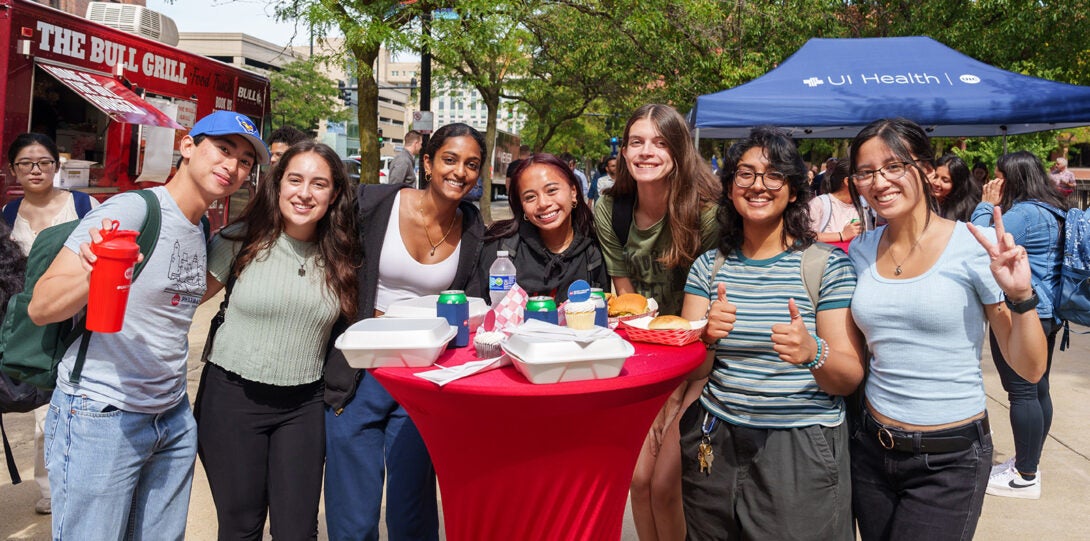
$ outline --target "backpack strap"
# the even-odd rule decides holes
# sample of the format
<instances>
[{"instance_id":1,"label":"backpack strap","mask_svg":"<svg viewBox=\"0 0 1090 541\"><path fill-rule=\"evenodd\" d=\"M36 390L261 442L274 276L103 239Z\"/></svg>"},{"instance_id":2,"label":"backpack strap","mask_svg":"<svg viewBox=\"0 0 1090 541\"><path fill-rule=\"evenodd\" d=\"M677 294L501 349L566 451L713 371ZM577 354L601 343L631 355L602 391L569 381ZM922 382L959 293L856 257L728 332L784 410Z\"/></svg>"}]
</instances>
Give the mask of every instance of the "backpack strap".
<instances>
[{"instance_id":1,"label":"backpack strap","mask_svg":"<svg viewBox=\"0 0 1090 541\"><path fill-rule=\"evenodd\" d=\"M613 231L619 240L622 247L627 243L629 232L633 219L633 214L635 199L635 195L626 195L614 198L613 202L612 217L611 223Z\"/></svg>"},{"instance_id":2,"label":"backpack strap","mask_svg":"<svg viewBox=\"0 0 1090 541\"><path fill-rule=\"evenodd\" d=\"M2 414L0 414L0 436L2 440L8 472L12 482L12 485L16 485L22 482L12 451L3 423Z\"/></svg>"},{"instance_id":3,"label":"backpack strap","mask_svg":"<svg viewBox=\"0 0 1090 541\"><path fill-rule=\"evenodd\" d=\"M209 219L208 219L207 215L202 215L199 224L202 230L206 243L210 240L211 234L210 228L211 228Z\"/></svg>"},{"instance_id":4,"label":"backpack strap","mask_svg":"<svg viewBox=\"0 0 1090 541\"><path fill-rule=\"evenodd\" d=\"M817 198L822 201L823 215L822 222L816 232L819 233L823 232L830 222L831 218L832 208L831 195L827 194L822 194Z\"/></svg>"},{"instance_id":5,"label":"backpack strap","mask_svg":"<svg viewBox=\"0 0 1090 541\"><path fill-rule=\"evenodd\" d=\"M91 198L87 193L78 191L71 191L75 209L78 218L82 219L91 209Z\"/></svg>"},{"instance_id":6,"label":"backpack strap","mask_svg":"<svg viewBox=\"0 0 1090 541\"><path fill-rule=\"evenodd\" d=\"M149 190L139 190L135 192L143 198L147 206L145 221L136 241L140 248L140 253L144 254L143 260L134 267L132 281L135 281L153 254L160 235L162 218L160 204L157 196ZM77 320L72 330L64 342L65 346L61 351L61 355L78 339L82 338L73 367L69 377L69 382L73 384L78 383L86 357L92 331L86 330L86 315Z\"/></svg>"},{"instance_id":7,"label":"backpack strap","mask_svg":"<svg viewBox=\"0 0 1090 541\"><path fill-rule=\"evenodd\" d=\"M5 206L3 208L3 216L9 227L13 227L17 218L19 208L23 198L19 197L11 201Z\"/></svg>"},{"instance_id":8,"label":"backpack strap","mask_svg":"<svg viewBox=\"0 0 1090 541\"><path fill-rule=\"evenodd\" d=\"M710 279L714 280L725 261L725 255L721 251L717 249L715 258L712 270L710 275Z\"/></svg>"},{"instance_id":9,"label":"backpack strap","mask_svg":"<svg viewBox=\"0 0 1090 541\"><path fill-rule=\"evenodd\" d=\"M820 293L820 287L828 262L828 257L832 252L835 246L819 242L815 242L803 251L800 269L801 277L816 314Z\"/></svg>"}]
</instances>

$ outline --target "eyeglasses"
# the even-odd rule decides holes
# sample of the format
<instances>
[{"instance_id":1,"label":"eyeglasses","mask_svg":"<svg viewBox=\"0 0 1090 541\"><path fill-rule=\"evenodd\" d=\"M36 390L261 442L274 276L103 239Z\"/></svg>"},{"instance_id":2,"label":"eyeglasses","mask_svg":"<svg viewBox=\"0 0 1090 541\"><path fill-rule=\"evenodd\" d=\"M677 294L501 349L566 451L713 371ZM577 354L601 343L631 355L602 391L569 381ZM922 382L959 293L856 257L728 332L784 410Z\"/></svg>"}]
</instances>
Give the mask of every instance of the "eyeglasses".
<instances>
[{"instance_id":1,"label":"eyeglasses","mask_svg":"<svg viewBox=\"0 0 1090 541\"><path fill-rule=\"evenodd\" d=\"M884 179L891 181L901 179L907 172L908 166L914 164L914 160L904 162L895 162L887 165L876 170L860 170L851 175L851 177L857 187L865 187L871 185L880 173Z\"/></svg>"},{"instance_id":2,"label":"eyeglasses","mask_svg":"<svg viewBox=\"0 0 1090 541\"><path fill-rule=\"evenodd\" d=\"M763 186L768 190L773 191L778 190L783 187L787 179L785 175L777 171L767 171L764 173L758 173L750 169L742 168L735 173L733 178L735 185L741 188L747 188L753 186L756 181L757 177L761 177Z\"/></svg>"},{"instance_id":3,"label":"eyeglasses","mask_svg":"<svg viewBox=\"0 0 1090 541\"><path fill-rule=\"evenodd\" d=\"M15 166L19 168L21 172L28 173L32 171L36 165L40 170L52 169L56 163L56 161L51 159L43 159L36 161L19 161L14 163Z\"/></svg>"}]
</instances>

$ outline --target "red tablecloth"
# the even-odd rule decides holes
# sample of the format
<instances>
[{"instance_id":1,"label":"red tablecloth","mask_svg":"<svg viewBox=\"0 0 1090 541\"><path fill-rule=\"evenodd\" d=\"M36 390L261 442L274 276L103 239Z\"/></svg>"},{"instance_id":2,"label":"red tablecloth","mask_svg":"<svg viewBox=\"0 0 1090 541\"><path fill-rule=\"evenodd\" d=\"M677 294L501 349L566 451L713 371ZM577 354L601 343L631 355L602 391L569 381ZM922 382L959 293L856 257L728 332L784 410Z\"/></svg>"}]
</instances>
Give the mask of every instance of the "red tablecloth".
<instances>
[{"instance_id":1,"label":"red tablecloth","mask_svg":"<svg viewBox=\"0 0 1090 541\"><path fill-rule=\"evenodd\" d=\"M634 342L636 353L627 359L620 375L611 379L541 385L531 384L511 366L456 381L442 388L412 374L423 369L389 368L372 370L374 375L411 416L422 435L435 466L441 491L448 540L599 540L620 538L628 489L639 450L655 415L676 386L705 358L706 350L699 342L679 348ZM437 362L446 367L476 359L472 347L446 351Z\"/></svg>"}]
</instances>

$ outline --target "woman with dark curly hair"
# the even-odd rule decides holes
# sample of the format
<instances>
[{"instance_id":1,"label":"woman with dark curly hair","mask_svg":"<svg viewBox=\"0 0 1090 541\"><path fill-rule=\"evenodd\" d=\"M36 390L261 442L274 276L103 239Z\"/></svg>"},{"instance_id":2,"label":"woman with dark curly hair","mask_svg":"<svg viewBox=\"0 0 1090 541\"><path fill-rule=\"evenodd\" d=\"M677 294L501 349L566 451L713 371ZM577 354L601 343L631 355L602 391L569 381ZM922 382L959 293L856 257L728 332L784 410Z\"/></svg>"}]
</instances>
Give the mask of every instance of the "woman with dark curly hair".
<instances>
[{"instance_id":1,"label":"woman with dark curly hair","mask_svg":"<svg viewBox=\"0 0 1090 541\"><path fill-rule=\"evenodd\" d=\"M687 409L680 420L684 509L690 539L782 539L853 540L845 396L854 391L863 378L862 339L848 311L857 277L845 253L811 246L815 239L807 206L811 199L806 168L790 135L778 128L760 127L728 151L721 174L723 195L718 214L720 230L719 247L698 257L689 273L682 316L690 320L708 319L702 338L710 350L706 361L690 378L709 378L699 399ZM817 298L812 300L803 275L804 251L824 258Z\"/></svg>"},{"instance_id":2,"label":"woman with dark curly hair","mask_svg":"<svg viewBox=\"0 0 1090 541\"><path fill-rule=\"evenodd\" d=\"M198 451L205 468L217 511L220 539L258 539L268 516L274 538L311 539L317 535L317 515L322 484L325 453L323 378L327 344L335 322L355 316L357 297L354 193L338 154L326 145L307 140L289 147L239 218L212 239L209 251L206 301L227 285L226 311L201 377L194 410L198 423Z\"/></svg>"},{"instance_id":3,"label":"woman with dark curly hair","mask_svg":"<svg viewBox=\"0 0 1090 541\"><path fill-rule=\"evenodd\" d=\"M2 317L10 297L23 290L24 278L26 267L26 257L21 248L11 237L11 231L7 224L0 222L0 317Z\"/></svg>"},{"instance_id":4,"label":"woman with dark curly hair","mask_svg":"<svg viewBox=\"0 0 1090 541\"><path fill-rule=\"evenodd\" d=\"M934 173L929 179L933 195L937 204L939 215L945 218L958 221L968 222L973 214L973 210L981 200L981 187L976 184L971 177L968 167L961 158L953 154L947 154L937 159Z\"/></svg>"}]
</instances>

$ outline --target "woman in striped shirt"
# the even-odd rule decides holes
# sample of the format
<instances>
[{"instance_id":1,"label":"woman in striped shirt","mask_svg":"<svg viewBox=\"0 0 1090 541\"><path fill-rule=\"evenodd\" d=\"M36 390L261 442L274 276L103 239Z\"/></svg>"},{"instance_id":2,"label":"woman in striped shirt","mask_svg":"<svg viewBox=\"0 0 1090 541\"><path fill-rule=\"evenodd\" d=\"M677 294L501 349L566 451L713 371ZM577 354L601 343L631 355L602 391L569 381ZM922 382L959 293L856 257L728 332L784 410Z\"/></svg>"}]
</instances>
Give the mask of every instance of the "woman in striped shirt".
<instances>
[{"instance_id":1,"label":"woman in striped shirt","mask_svg":"<svg viewBox=\"0 0 1090 541\"><path fill-rule=\"evenodd\" d=\"M843 251L824 245L815 245L807 207L811 198L805 165L788 133L774 128L755 128L749 138L729 149L721 178L724 194L717 214L721 233L718 248L696 259L689 273L682 316L690 320L709 319L702 337L709 349L708 359L691 378L709 377L699 401L691 405L680 420L684 505L690 539L783 539L852 540L847 426L843 396L854 391L863 377L862 340L849 311L856 273Z\"/></svg>"}]
</instances>

